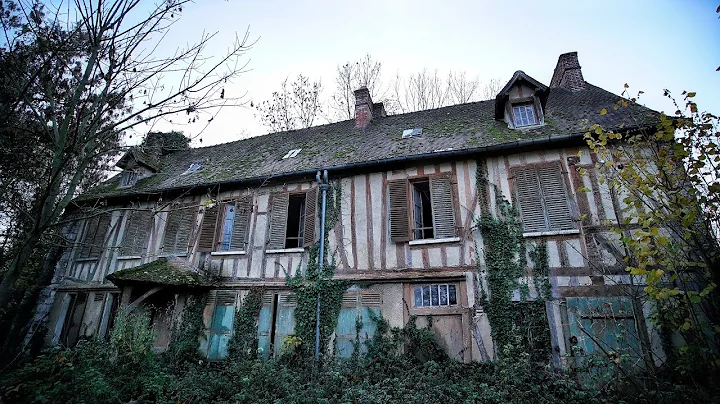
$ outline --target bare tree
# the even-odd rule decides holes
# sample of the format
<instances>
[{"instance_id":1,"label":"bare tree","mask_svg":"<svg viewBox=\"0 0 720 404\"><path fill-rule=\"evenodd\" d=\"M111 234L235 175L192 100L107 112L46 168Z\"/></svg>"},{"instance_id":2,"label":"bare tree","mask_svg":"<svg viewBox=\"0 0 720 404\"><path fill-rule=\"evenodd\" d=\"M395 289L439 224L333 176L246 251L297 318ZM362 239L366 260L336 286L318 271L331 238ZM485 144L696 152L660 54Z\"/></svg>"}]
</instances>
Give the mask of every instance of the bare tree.
<instances>
[{"instance_id":1,"label":"bare tree","mask_svg":"<svg viewBox=\"0 0 720 404\"><path fill-rule=\"evenodd\" d=\"M382 79L382 63L374 60L368 53L363 58L353 62L350 61L341 66L337 66L336 86L335 91L330 99L330 106L334 113L334 119L341 120L352 119L354 116L355 105L354 90L363 86L367 87L370 91L372 99L380 101L385 97L386 90L383 86Z\"/></svg>"},{"instance_id":2,"label":"bare tree","mask_svg":"<svg viewBox=\"0 0 720 404\"><path fill-rule=\"evenodd\" d=\"M482 100L487 100L494 99L498 94L503 87L503 82L499 79L495 78L487 82L482 88Z\"/></svg>"},{"instance_id":3,"label":"bare tree","mask_svg":"<svg viewBox=\"0 0 720 404\"><path fill-rule=\"evenodd\" d=\"M12 133L17 147L37 148L38 179L26 205L17 204L18 217L25 217L26 224L15 233L0 285L0 307L7 307L14 286L42 241L52 234L64 210L78 193L95 181L112 156L118 154L121 136L141 123L152 123L162 118L180 115L192 121L207 115L210 121L221 105L239 105L240 99L225 92L225 85L243 72L242 56L249 46L247 34L237 38L224 56L212 57L204 52L215 34L203 34L198 42L161 57L163 39L170 33L174 22L182 15L186 0L161 1L149 10L137 0L75 0L68 5L52 3L52 11L30 0L3 1L0 17L4 38L0 54L4 78L3 91L13 96L0 104L0 123L6 133ZM11 180L7 182L21 187L24 182Z\"/></svg>"},{"instance_id":4,"label":"bare tree","mask_svg":"<svg viewBox=\"0 0 720 404\"><path fill-rule=\"evenodd\" d=\"M311 82L309 78L300 74L293 82L288 84L288 78L281 83L281 89L272 93L272 98L255 105L261 123L274 132L292 130L310 127L318 116L322 114L322 106L320 100L320 95L322 91L322 81Z\"/></svg>"},{"instance_id":5,"label":"bare tree","mask_svg":"<svg viewBox=\"0 0 720 404\"><path fill-rule=\"evenodd\" d=\"M444 107L445 106L475 101L479 98L480 81L476 78L469 78L465 72L449 72L446 80L441 77L437 70L431 71L425 69L403 78L398 71L392 87L393 99L395 106L400 113Z\"/></svg>"}]
</instances>

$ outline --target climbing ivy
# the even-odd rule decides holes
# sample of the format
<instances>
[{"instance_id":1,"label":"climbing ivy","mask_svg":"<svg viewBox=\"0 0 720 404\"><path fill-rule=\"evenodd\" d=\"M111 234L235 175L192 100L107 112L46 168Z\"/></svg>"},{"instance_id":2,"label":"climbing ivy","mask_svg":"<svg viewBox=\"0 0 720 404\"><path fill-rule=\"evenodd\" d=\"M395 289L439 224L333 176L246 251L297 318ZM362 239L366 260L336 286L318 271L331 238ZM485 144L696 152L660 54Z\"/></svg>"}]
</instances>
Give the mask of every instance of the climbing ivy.
<instances>
[{"instance_id":1,"label":"climbing ivy","mask_svg":"<svg viewBox=\"0 0 720 404\"><path fill-rule=\"evenodd\" d=\"M505 345L512 345L521 340L527 349L534 353L539 350L549 353L550 343L544 301L551 296L548 275L547 247L544 242L531 249L530 256L534 263L534 280L538 296L536 301L529 303L529 285L517 281L525 276L527 250L523 234L523 227L516 208L502 196L501 191L487 180L484 161L479 161L477 169L476 178L481 214L476 223L482 235L485 263L487 270L487 286L490 291L481 293L480 302L486 309L491 327L491 333L497 352L504 352ZM491 184L495 198L495 212L491 211L487 192ZM515 289L520 292L521 302L512 302ZM477 259L480 272L480 260ZM532 355L538 358L542 355Z\"/></svg>"},{"instance_id":2,"label":"climbing ivy","mask_svg":"<svg viewBox=\"0 0 720 404\"><path fill-rule=\"evenodd\" d=\"M170 343L167 351L165 357L172 364L187 360L195 360L200 357L198 349L198 342L203 330L203 311L207 301L207 296L191 295L187 297L179 322L175 322Z\"/></svg>"},{"instance_id":3,"label":"climbing ivy","mask_svg":"<svg viewBox=\"0 0 720 404\"><path fill-rule=\"evenodd\" d=\"M297 305L294 312L296 324L295 333L299 341L295 341L301 353L309 355L314 352L317 302L319 295L321 308L320 315L320 349L322 353L326 350L330 337L337 325L343 294L348 286L348 282L333 279L336 267L335 258L328 260L326 256L322 272L319 271L319 242L308 248L308 264L304 274L300 267L296 272L295 276L288 277L286 284L291 288L297 297ZM338 222L340 215L341 187L336 182L328 191L325 228L323 230L325 234L325 251L329 253L328 244L328 233Z\"/></svg>"},{"instance_id":4,"label":"climbing ivy","mask_svg":"<svg viewBox=\"0 0 720 404\"><path fill-rule=\"evenodd\" d=\"M228 352L228 360L251 359L256 356L258 345L258 333L257 329L258 325L257 320L259 316L262 305L262 298L265 291L264 287L252 287L235 313L234 318L234 333L229 343Z\"/></svg>"}]
</instances>

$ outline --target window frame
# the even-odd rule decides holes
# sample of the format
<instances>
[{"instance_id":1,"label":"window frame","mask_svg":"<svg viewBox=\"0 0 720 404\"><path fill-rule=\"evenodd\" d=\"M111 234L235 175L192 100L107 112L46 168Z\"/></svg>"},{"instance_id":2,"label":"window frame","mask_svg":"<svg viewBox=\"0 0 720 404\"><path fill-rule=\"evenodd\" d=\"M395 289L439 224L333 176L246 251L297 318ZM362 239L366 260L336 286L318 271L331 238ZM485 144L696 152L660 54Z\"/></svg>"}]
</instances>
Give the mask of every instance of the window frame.
<instances>
[{"instance_id":1,"label":"window frame","mask_svg":"<svg viewBox=\"0 0 720 404\"><path fill-rule=\"evenodd\" d=\"M215 254L244 254L248 248L250 223L253 207L251 195L245 195L237 198L221 200L205 208L198 238L197 251ZM228 221L228 211L233 207L233 217L231 222ZM237 245L236 237L241 237L241 247ZM225 242L226 235L230 238ZM227 249L223 245L227 243ZM242 218L242 222L237 220Z\"/></svg>"},{"instance_id":2,"label":"window frame","mask_svg":"<svg viewBox=\"0 0 720 404\"><path fill-rule=\"evenodd\" d=\"M454 308L460 306L460 300L458 294L458 287L457 283L447 282L445 283L436 283L416 284L412 285L411 291L413 299L412 300L413 308L418 309ZM438 293L437 295L438 299L438 304L433 304L433 292L432 294L433 287L437 287ZM440 291L443 286L445 290L445 298L446 304L440 303L441 295ZM428 288L429 298L428 296L429 304L424 304L425 288ZM450 290L451 286L454 291L454 296L455 303L450 303ZM420 298L421 305L417 305L417 293L418 289L421 293Z\"/></svg>"},{"instance_id":3,"label":"window frame","mask_svg":"<svg viewBox=\"0 0 720 404\"><path fill-rule=\"evenodd\" d=\"M316 224L319 223L317 211L319 187L314 186L309 189L277 192L272 194L270 204L270 208L268 224L268 232L265 253L288 252L301 252L306 247L315 243L317 236ZM290 202L291 197L295 197L299 195L304 195L304 200L299 219L299 226L302 231L302 236L294 237L290 238L299 240L297 247L288 247L288 229Z\"/></svg>"},{"instance_id":4,"label":"window frame","mask_svg":"<svg viewBox=\"0 0 720 404\"><path fill-rule=\"evenodd\" d=\"M537 112L537 108L534 101L527 101L523 102L511 103L511 107L513 122L513 127L518 128L536 126L540 124L539 114ZM519 124L518 118L521 118L516 111L517 108L519 113L521 109L527 112L525 117L528 123L526 124ZM529 115L527 113L528 108L532 112L533 122L530 123L529 119Z\"/></svg>"},{"instance_id":5,"label":"window frame","mask_svg":"<svg viewBox=\"0 0 720 404\"><path fill-rule=\"evenodd\" d=\"M392 180L388 181L388 209L386 213L388 218L390 238L393 243L406 242L412 245L428 244L438 242L449 242L459 241L459 216L457 198L457 188L456 181L452 173L443 173ZM432 219L432 238L416 238L415 217L415 184L427 182L429 190L430 211ZM438 218L450 220L450 226L440 224L445 221ZM441 192L443 186L446 192ZM437 193L433 192L437 186Z\"/></svg>"}]
</instances>

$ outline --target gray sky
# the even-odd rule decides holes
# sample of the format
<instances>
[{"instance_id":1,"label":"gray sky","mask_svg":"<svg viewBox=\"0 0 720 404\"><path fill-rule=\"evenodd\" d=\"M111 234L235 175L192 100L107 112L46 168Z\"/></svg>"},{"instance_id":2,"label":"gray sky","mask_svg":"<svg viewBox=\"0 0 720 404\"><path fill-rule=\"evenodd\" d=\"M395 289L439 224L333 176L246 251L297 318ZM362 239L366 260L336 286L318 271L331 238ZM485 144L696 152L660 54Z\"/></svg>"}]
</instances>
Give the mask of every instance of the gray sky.
<instances>
[{"instance_id":1,"label":"gray sky","mask_svg":"<svg viewBox=\"0 0 720 404\"><path fill-rule=\"evenodd\" d=\"M336 65L361 58L366 54L383 63L386 85L399 72L404 76L427 68L446 74L449 70L466 72L484 82L496 78L505 83L516 70L522 70L544 84L548 84L560 53L577 51L586 81L618 94L626 82L633 93L644 91L641 102L656 110L675 111L661 96L664 87L679 95L683 90L696 91L699 109L720 114L720 72L714 71L720 64L720 21L715 11L718 4L707 1L511 1L354 1L217 1L203 0L186 8L166 44L171 47L196 41L204 31L219 32L208 53L220 54L229 47L236 34L242 35L249 26L250 37L258 41L247 54L250 70L226 90L229 97L247 92L247 99L257 102L269 98L283 79L302 73L314 79L322 79L326 98L333 92ZM193 140L193 146L217 144L268 132L255 118L254 110L248 107L224 108L202 134L203 143ZM199 135L203 125L175 127L192 136Z\"/></svg>"}]
</instances>

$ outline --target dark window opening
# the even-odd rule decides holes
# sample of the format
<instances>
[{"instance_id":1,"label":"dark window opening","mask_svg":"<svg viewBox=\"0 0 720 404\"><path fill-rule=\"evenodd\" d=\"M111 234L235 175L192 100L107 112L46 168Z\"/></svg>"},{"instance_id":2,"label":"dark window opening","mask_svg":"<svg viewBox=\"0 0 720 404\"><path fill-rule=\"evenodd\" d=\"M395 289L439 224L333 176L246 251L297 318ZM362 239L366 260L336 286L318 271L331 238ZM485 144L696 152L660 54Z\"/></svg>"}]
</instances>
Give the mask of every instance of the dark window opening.
<instances>
[{"instance_id":1,"label":"dark window opening","mask_svg":"<svg viewBox=\"0 0 720 404\"><path fill-rule=\"evenodd\" d=\"M306 194L296 194L289 197L287 221L285 245L285 248L301 248L303 243L304 225L305 217L305 204Z\"/></svg>"},{"instance_id":2,"label":"dark window opening","mask_svg":"<svg viewBox=\"0 0 720 404\"><path fill-rule=\"evenodd\" d=\"M433 219L430 196L430 187L428 181L412 183L413 197L413 208L414 224L413 231L414 239L431 239L434 237L433 224Z\"/></svg>"},{"instance_id":3,"label":"dark window opening","mask_svg":"<svg viewBox=\"0 0 720 404\"><path fill-rule=\"evenodd\" d=\"M60 342L64 347L74 347L76 344L81 334L82 323L84 315L87 298L87 293L70 294L70 300L61 333Z\"/></svg>"}]
</instances>

